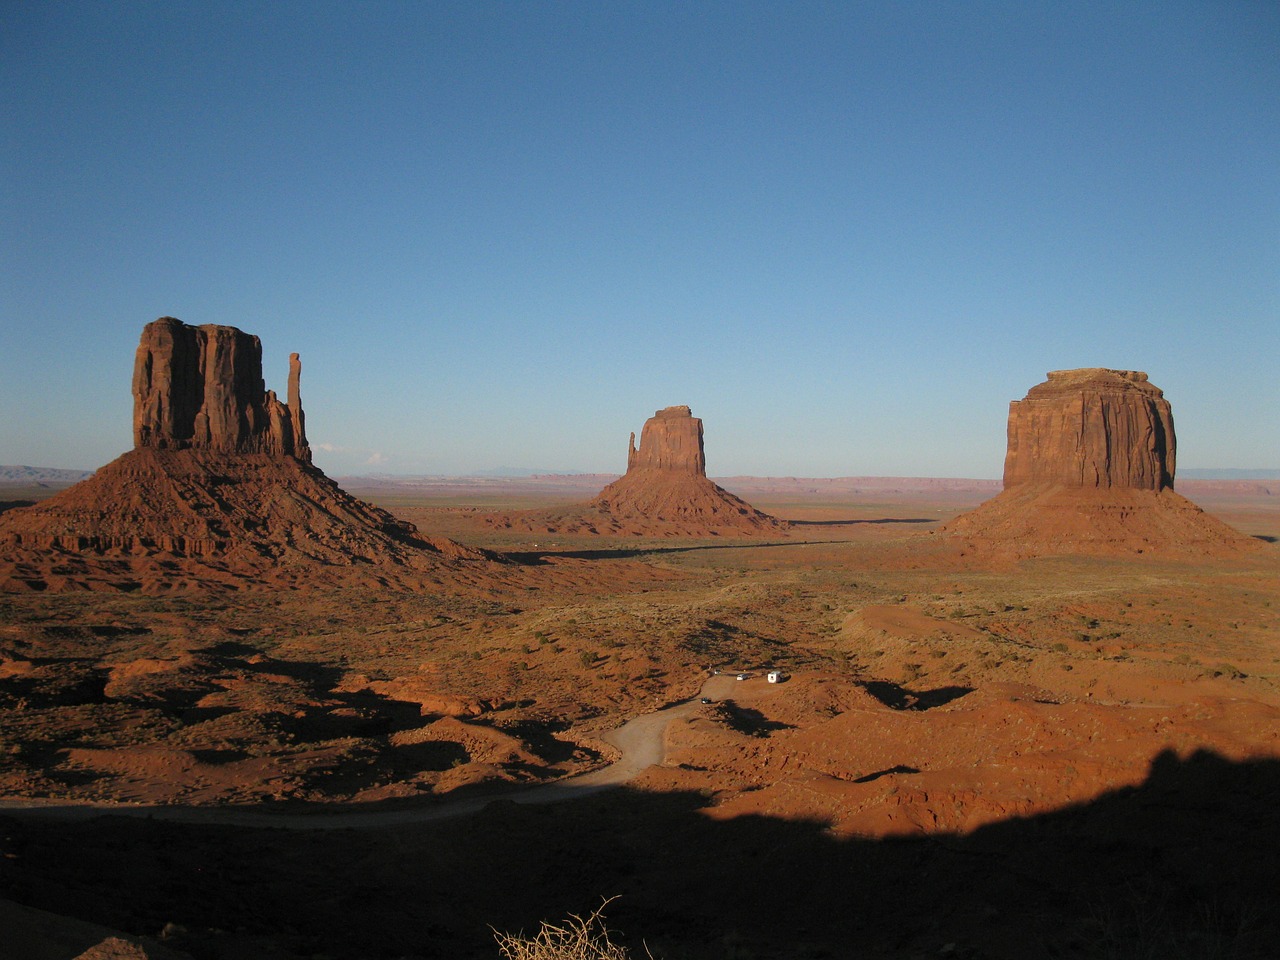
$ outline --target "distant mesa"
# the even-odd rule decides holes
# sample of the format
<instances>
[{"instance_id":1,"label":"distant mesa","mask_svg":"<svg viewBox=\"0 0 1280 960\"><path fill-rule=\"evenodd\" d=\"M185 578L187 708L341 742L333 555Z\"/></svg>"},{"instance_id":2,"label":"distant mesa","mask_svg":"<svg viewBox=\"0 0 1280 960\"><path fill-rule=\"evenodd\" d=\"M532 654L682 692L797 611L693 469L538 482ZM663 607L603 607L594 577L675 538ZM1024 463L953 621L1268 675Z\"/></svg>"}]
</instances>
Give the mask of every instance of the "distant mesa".
<instances>
[{"instance_id":1,"label":"distant mesa","mask_svg":"<svg viewBox=\"0 0 1280 960\"><path fill-rule=\"evenodd\" d=\"M414 526L346 493L311 463L299 390L301 364L297 354L291 355L287 403L263 386L260 339L230 326L191 326L166 316L144 327L136 356L133 383L135 448L98 470L93 476L39 503L0 514L0 590L116 589L155 592L215 586L298 585L319 580L360 580L417 586L459 582L489 563L486 555L447 540L421 536Z\"/></svg>"},{"instance_id":2,"label":"distant mesa","mask_svg":"<svg viewBox=\"0 0 1280 960\"><path fill-rule=\"evenodd\" d=\"M1258 546L1258 542L1236 532L1173 491L1177 445L1170 404L1143 372L1098 368L1051 371L1047 380L1010 405L1003 493L938 530L942 538L962 541L977 552L995 551L1024 557L1059 554L1194 556L1229 553Z\"/></svg>"},{"instance_id":3,"label":"distant mesa","mask_svg":"<svg viewBox=\"0 0 1280 960\"><path fill-rule=\"evenodd\" d=\"M711 537L729 534L750 535L785 530L789 524L759 511L706 477L702 419L693 417L688 405L661 408L643 425L638 448L635 433L630 434L626 474L606 487L587 504L562 511L533 511L495 515L489 518L490 526L549 533L594 533L618 535Z\"/></svg>"}]
</instances>

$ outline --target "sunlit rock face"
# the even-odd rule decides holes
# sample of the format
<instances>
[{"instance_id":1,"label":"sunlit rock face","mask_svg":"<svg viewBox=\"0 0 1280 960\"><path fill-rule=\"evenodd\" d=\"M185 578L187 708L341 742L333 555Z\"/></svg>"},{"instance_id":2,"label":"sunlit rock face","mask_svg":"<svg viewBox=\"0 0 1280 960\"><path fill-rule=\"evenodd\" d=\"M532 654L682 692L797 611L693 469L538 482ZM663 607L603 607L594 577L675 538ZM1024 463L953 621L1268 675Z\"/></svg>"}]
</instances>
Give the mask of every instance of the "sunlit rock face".
<instances>
[{"instance_id":1,"label":"sunlit rock face","mask_svg":"<svg viewBox=\"0 0 1280 960\"><path fill-rule=\"evenodd\" d=\"M1029 483L1091 488L1132 488L1158 491L1173 486L1175 463L1175 438L1171 407L1161 390L1150 383L1145 372L1087 368L1049 372L1047 381L1032 388L1024 399L1010 403L1004 482L1006 490Z\"/></svg>"},{"instance_id":2,"label":"sunlit rock face","mask_svg":"<svg viewBox=\"0 0 1280 960\"><path fill-rule=\"evenodd\" d=\"M702 420L692 416L689 406L670 406L658 411L643 425L639 449L635 444L635 433L631 434L628 458L627 472L651 470L705 476L705 461Z\"/></svg>"},{"instance_id":3,"label":"sunlit rock face","mask_svg":"<svg viewBox=\"0 0 1280 960\"><path fill-rule=\"evenodd\" d=\"M692 416L689 406L680 405L661 409L643 425L638 449L634 432L629 439L627 473L602 491L589 505L614 520L638 523L637 531L647 523L680 524L687 535L713 535L733 531L747 533L780 529L786 524L759 511L714 483L706 476L702 420Z\"/></svg>"},{"instance_id":4,"label":"sunlit rock face","mask_svg":"<svg viewBox=\"0 0 1280 960\"><path fill-rule=\"evenodd\" d=\"M312 455L306 439L299 387L301 364L297 353L291 355L287 403L280 401L274 391L266 390L262 375L262 352L259 338L230 326L208 325L190 326L172 317L162 317L143 328L136 355L133 379L134 412L133 421L135 448L208 450L223 453L263 453L278 456L290 456L309 462Z\"/></svg>"}]
</instances>

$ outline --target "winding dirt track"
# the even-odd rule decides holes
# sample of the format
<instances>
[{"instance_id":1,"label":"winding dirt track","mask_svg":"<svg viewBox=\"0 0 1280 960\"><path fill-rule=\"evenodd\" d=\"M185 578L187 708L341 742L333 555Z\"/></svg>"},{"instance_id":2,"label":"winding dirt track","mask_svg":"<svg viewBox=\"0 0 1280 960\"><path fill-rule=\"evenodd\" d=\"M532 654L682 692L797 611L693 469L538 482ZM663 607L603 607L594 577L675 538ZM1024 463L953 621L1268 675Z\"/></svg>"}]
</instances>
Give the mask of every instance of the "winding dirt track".
<instances>
[{"instance_id":1,"label":"winding dirt track","mask_svg":"<svg viewBox=\"0 0 1280 960\"><path fill-rule=\"evenodd\" d=\"M623 753L617 762L593 772L515 792L445 802L422 807L387 810L352 810L349 805L333 812L322 810L306 813L268 813L244 808L159 806L124 804L69 804L59 801L25 800L0 800L0 813L64 819L85 820L107 815L140 817L179 822L304 830L377 829L450 819L470 815L498 800L528 805L551 804L585 797L626 783L647 768L664 760L664 733L672 720L689 715L696 709L698 697L633 719L602 737ZM709 677L699 696L715 699L724 698L735 682L730 674Z\"/></svg>"}]
</instances>

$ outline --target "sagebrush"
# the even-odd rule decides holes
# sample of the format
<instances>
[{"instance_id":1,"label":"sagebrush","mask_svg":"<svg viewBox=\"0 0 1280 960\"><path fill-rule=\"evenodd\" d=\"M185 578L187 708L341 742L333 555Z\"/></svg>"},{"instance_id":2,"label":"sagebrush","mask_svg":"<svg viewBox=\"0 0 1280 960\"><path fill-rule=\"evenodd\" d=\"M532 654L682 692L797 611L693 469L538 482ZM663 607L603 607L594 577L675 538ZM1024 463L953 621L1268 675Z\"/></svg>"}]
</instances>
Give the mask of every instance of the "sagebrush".
<instances>
[{"instance_id":1,"label":"sagebrush","mask_svg":"<svg viewBox=\"0 0 1280 960\"><path fill-rule=\"evenodd\" d=\"M606 900L600 907L584 917L572 914L562 923L543 922L538 932L532 936L494 931L494 935L504 960L633 960L632 954L624 947L613 942L603 919L603 911L610 901ZM646 948L645 955L651 960L652 956Z\"/></svg>"}]
</instances>

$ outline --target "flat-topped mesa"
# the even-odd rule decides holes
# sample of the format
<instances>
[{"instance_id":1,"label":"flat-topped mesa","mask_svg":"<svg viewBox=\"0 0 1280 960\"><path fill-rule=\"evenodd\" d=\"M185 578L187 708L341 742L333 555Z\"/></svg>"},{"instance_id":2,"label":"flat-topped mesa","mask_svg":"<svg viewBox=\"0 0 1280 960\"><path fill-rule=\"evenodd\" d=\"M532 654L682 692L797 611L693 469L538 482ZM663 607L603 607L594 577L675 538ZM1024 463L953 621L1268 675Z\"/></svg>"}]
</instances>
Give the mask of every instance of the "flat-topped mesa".
<instances>
[{"instance_id":1,"label":"flat-topped mesa","mask_svg":"<svg viewBox=\"0 0 1280 960\"><path fill-rule=\"evenodd\" d=\"M1004 484L1006 489L1029 483L1088 488L1133 488L1159 491L1173 486L1175 467L1175 438L1171 407L1161 390L1148 382L1147 373L1101 368L1050 371L1047 381L1032 388L1023 400L1010 402Z\"/></svg>"},{"instance_id":2,"label":"flat-topped mesa","mask_svg":"<svg viewBox=\"0 0 1280 960\"><path fill-rule=\"evenodd\" d=\"M259 338L230 326L210 325L190 326L172 317L162 317L144 327L136 354L133 379L135 448L197 449L228 453L259 453L293 457L310 463L311 452L306 439L299 387L301 365L298 354L291 354L287 403L281 402L274 391L266 390L262 376L262 352Z\"/></svg>"},{"instance_id":3,"label":"flat-topped mesa","mask_svg":"<svg viewBox=\"0 0 1280 960\"><path fill-rule=\"evenodd\" d=\"M686 404L660 409L643 425L639 449L635 446L635 433L630 434L627 472L656 470L664 472L705 476L705 461L702 419L691 416L691 409Z\"/></svg>"}]
</instances>

